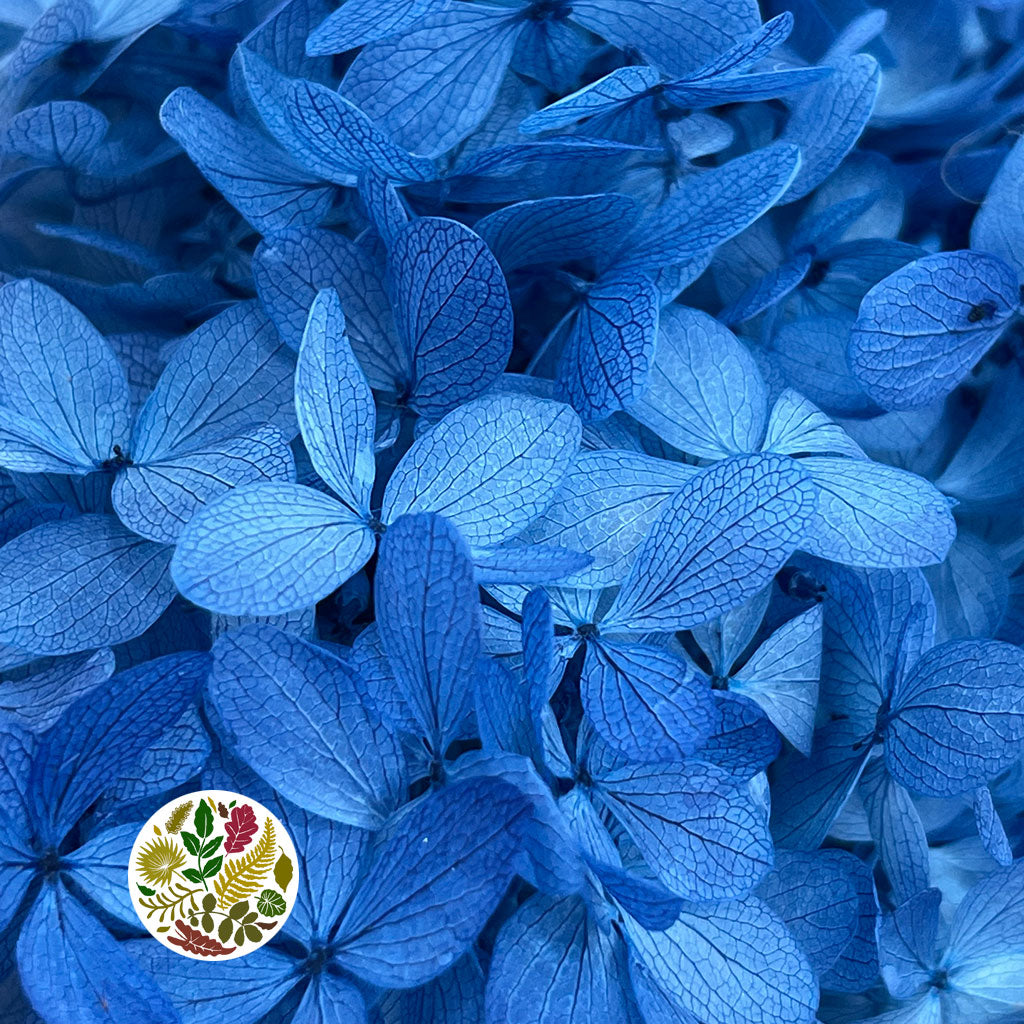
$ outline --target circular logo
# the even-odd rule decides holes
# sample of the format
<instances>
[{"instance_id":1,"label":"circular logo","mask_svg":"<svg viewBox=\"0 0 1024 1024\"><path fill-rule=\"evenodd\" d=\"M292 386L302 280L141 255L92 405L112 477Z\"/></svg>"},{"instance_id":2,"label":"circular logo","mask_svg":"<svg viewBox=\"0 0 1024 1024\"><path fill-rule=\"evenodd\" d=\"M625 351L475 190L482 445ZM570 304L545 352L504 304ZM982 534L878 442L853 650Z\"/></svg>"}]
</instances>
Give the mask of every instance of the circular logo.
<instances>
[{"instance_id":1,"label":"circular logo","mask_svg":"<svg viewBox=\"0 0 1024 1024\"><path fill-rule=\"evenodd\" d=\"M194 959L234 959L255 951L278 932L291 911L297 889L297 859L294 845L279 819L257 801L233 792L207 790L183 796L163 806L147 821L134 842L129 862L129 883L133 907L150 934L175 952Z\"/></svg>"}]
</instances>

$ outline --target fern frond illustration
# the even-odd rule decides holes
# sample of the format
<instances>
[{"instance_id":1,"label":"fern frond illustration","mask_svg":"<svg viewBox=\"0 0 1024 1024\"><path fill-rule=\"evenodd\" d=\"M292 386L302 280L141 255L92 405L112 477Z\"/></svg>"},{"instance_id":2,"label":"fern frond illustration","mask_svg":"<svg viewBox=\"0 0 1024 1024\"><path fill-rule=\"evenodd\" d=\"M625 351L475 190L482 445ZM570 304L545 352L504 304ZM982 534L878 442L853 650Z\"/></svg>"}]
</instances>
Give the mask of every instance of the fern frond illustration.
<instances>
[{"instance_id":1,"label":"fern frond illustration","mask_svg":"<svg viewBox=\"0 0 1024 1024\"><path fill-rule=\"evenodd\" d=\"M171 881L175 873L185 865L187 857L184 849L174 840L167 838L159 838L151 840L140 848L136 861L137 870L150 885L163 886Z\"/></svg>"},{"instance_id":2,"label":"fern frond illustration","mask_svg":"<svg viewBox=\"0 0 1024 1024\"><path fill-rule=\"evenodd\" d=\"M172 834L178 834L180 830L186 821L193 805L193 800L187 800L174 808L165 824L166 830Z\"/></svg>"},{"instance_id":3,"label":"fern frond illustration","mask_svg":"<svg viewBox=\"0 0 1024 1024\"><path fill-rule=\"evenodd\" d=\"M147 918L151 918L154 914L159 913L158 920L162 922L168 915L172 918L189 914L199 910L194 898L204 891L200 888L191 888L179 882L171 885L168 889L153 896L139 899L139 905L147 910Z\"/></svg>"},{"instance_id":4,"label":"fern frond illustration","mask_svg":"<svg viewBox=\"0 0 1024 1024\"><path fill-rule=\"evenodd\" d=\"M218 898L218 907L224 909L252 895L262 888L273 866L276 849L276 836L272 820L268 816L264 823L262 834L253 847L245 856L226 860L220 873L214 882L214 890Z\"/></svg>"}]
</instances>

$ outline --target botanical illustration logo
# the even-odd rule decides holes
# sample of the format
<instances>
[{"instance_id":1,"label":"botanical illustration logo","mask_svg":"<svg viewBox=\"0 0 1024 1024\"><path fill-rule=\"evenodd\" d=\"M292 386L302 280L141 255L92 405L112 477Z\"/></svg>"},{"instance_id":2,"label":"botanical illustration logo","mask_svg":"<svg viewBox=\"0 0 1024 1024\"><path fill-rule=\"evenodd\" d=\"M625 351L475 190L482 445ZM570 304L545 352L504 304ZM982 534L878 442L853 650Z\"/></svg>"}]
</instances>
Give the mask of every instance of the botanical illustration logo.
<instances>
[{"instance_id":1,"label":"botanical illustration logo","mask_svg":"<svg viewBox=\"0 0 1024 1024\"><path fill-rule=\"evenodd\" d=\"M129 868L129 882L134 909L150 934L174 951L194 959L232 959L252 953L276 934L290 914L297 888L297 858L292 840L277 817L256 801L236 793L211 790L186 795L165 805L148 820L133 844Z\"/></svg>"}]
</instances>

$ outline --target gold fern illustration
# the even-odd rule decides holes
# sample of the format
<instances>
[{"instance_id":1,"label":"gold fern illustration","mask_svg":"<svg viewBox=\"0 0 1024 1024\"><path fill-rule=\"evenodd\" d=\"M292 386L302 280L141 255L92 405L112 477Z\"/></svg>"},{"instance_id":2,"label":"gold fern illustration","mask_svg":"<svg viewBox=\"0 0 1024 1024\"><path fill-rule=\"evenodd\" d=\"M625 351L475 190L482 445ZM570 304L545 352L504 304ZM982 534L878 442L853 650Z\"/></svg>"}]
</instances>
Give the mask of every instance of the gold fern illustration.
<instances>
[{"instance_id":1,"label":"gold fern illustration","mask_svg":"<svg viewBox=\"0 0 1024 1024\"><path fill-rule=\"evenodd\" d=\"M218 907L224 909L252 895L261 888L274 863L274 855L276 851L276 838L272 820L268 816L264 823L263 833L248 854L241 857L227 860L214 882L214 890L218 898Z\"/></svg>"}]
</instances>

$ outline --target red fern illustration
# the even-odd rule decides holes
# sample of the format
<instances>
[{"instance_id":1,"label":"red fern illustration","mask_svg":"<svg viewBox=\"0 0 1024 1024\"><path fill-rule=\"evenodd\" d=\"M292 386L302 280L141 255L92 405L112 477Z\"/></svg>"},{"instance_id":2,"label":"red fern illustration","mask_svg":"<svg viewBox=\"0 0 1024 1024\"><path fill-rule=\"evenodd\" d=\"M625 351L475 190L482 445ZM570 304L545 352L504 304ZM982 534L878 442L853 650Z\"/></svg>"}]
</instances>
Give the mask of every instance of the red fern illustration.
<instances>
[{"instance_id":1,"label":"red fern illustration","mask_svg":"<svg viewBox=\"0 0 1024 1024\"><path fill-rule=\"evenodd\" d=\"M223 848L226 853L235 853L244 849L252 840L258 828L257 818L251 806L246 803L231 809L230 820L224 825L227 838Z\"/></svg>"},{"instance_id":2,"label":"red fern illustration","mask_svg":"<svg viewBox=\"0 0 1024 1024\"><path fill-rule=\"evenodd\" d=\"M230 954L238 947L225 947L216 940L197 929L192 928L179 919L175 923L177 929L182 937L168 936L168 942L181 947L187 952L207 957Z\"/></svg>"}]
</instances>

